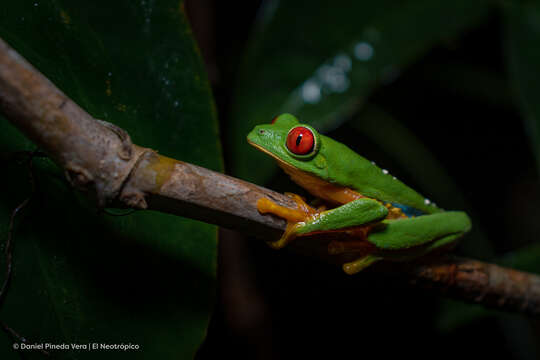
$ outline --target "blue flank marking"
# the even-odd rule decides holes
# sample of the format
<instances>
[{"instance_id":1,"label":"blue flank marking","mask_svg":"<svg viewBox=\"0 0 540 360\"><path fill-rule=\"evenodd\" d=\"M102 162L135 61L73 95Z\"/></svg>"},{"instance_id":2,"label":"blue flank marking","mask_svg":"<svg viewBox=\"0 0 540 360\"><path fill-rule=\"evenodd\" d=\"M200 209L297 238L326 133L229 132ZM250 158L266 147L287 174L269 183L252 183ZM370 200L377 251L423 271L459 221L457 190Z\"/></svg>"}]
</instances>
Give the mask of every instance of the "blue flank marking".
<instances>
[{"instance_id":1,"label":"blue flank marking","mask_svg":"<svg viewBox=\"0 0 540 360\"><path fill-rule=\"evenodd\" d=\"M392 206L396 207L401 209L406 216L410 218L414 216L418 216L426 214L424 212L415 208L397 203L391 203Z\"/></svg>"}]
</instances>

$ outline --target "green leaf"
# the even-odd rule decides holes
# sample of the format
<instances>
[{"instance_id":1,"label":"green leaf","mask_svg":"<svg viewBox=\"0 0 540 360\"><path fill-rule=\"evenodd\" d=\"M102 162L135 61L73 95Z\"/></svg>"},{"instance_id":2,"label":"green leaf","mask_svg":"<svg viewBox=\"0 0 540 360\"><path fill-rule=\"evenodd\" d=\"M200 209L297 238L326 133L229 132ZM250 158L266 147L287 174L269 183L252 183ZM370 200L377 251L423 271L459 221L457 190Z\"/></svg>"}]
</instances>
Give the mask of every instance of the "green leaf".
<instances>
[{"instance_id":1,"label":"green leaf","mask_svg":"<svg viewBox=\"0 0 540 360\"><path fill-rule=\"evenodd\" d=\"M538 45L540 41L540 2L517 2L505 4L504 9L506 24L506 44L509 72L517 97L517 101L524 119L526 131L530 139L532 148L537 161L538 170L540 170L540 106L538 99L540 92L540 49Z\"/></svg>"},{"instance_id":2,"label":"green leaf","mask_svg":"<svg viewBox=\"0 0 540 360\"><path fill-rule=\"evenodd\" d=\"M301 121L310 123L323 132L336 127L363 103L375 88L394 80L405 67L416 60L441 41L454 38L466 28L477 23L487 13L488 5L485 1L431 1L417 0L404 2L388 1L363 1L341 0L328 5L323 1L311 1L307 7L303 1L283 1L275 8L267 9L261 17L261 30L253 40L242 68L232 113L229 139L232 146L231 158L233 172L242 178L257 182L266 181L273 171L270 160L247 146L245 136L256 124L267 123L276 115L283 112L290 112L298 116ZM253 163L257 163L257 171L253 171Z\"/></svg>"},{"instance_id":3,"label":"green leaf","mask_svg":"<svg viewBox=\"0 0 540 360\"><path fill-rule=\"evenodd\" d=\"M60 358L191 358L204 337L213 303L216 263L216 227L158 212L141 211L125 216L115 217L102 214L67 184L60 169L47 159L36 159L33 167L38 189L30 204L16 220L14 277L5 303L0 310L0 319L32 342L75 343L138 344L139 351L58 351ZM222 169L216 113L205 71L184 13L182 1L61 1L33 1L9 2L0 15L0 36L77 103L95 117L114 123L127 130L135 143L156 149L162 154L216 170ZM15 207L30 194L27 167L10 158L13 151L32 150L36 147L5 120L0 119L0 149L5 166L1 182L5 193L0 202L0 234L2 243L6 240L9 216ZM6 333L0 336L0 358L18 358ZM2 256L0 264L4 270L5 260Z\"/></svg>"}]
</instances>

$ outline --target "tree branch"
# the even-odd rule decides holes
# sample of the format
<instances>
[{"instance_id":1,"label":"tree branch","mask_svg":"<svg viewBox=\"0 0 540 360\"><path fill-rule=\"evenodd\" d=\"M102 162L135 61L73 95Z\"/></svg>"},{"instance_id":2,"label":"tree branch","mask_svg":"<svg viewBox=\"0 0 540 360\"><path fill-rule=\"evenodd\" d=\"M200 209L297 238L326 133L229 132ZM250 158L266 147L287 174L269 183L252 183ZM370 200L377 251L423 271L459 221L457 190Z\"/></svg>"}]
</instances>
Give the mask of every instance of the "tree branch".
<instances>
[{"instance_id":1,"label":"tree branch","mask_svg":"<svg viewBox=\"0 0 540 360\"><path fill-rule=\"evenodd\" d=\"M160 155L155 151L132 144L128 134L114 125L94 119L64 94L4 42L0 38L0 110L9 120L42 149L60 166L65 169L67 179L77 188L87 192L98 201L99 206L111 205L143 209L151 209L184 216L236 230L269 241L277 239L285 229L286 221L271 215L262 215L257 211L256 201L265 196L284 206L295 207L294 203L286 196L238 179ZM445 256L420 262L374 266L374 271L387 271L405 277L407 282L464 300L497 308L533 314L540 314L540 276L474 260ZM340 263L350 260L352 254L328 255L326 240L310 239L307 241L296 241L293 247L304 254L317 256L326 261Z\"/></svg>"}]
</instances>

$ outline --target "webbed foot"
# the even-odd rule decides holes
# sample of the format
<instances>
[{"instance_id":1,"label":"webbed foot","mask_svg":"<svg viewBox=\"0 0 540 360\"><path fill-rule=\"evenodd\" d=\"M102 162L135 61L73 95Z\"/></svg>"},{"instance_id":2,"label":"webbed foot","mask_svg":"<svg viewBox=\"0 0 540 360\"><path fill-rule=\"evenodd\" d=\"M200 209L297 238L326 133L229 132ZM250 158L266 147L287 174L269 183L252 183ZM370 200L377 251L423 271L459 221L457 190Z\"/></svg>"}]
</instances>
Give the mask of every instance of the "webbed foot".
<instances>
[{"instance_id":1,"label":"webbed foot","mask_svg":"<svg viewBox=\"0 0 540 360\"><path fill-rule=\"evenodd\" d=\"M260 213L271 213L287 220L287 227L281 238L277 241L267 242L269 246L275 249L281 249L297 237L297 231L307 222L313 220L320 211L313 208L306 203L303 198L298 195L290 193L285 193L295 201L297 208L293 209L279 205L267 198L260 198L257 203L257 208Z\"/></svg>"},{"instance_id":2,"label":"webbed foot","mask_svg":"<svg viewBox=\"0 0 540 360\"><path fill-rule=\"evenodd\" d=\"M354 261L342 264L342 267L345 273L349 275L353 275L361 271L376 262L383 258L373 255L366 255Z\"/></svg>"}]
</instances>

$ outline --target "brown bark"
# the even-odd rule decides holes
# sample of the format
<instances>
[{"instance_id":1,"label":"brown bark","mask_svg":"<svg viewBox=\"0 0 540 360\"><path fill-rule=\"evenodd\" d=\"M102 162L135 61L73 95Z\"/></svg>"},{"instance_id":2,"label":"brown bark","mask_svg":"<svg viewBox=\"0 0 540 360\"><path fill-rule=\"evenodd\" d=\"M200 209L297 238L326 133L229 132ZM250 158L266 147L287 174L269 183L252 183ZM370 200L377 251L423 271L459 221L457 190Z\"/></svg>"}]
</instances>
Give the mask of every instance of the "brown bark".
<instances>
[{"instance_id":1,"label":"brown bark","mask_svg":"<svg viewBox=\"0 0 540 360\"><path fill-rule=\"evenodd\" d=\"M100 206L110 204L140 209L151 209L189 217L240 231L267 240L276 240L285 228L286 222L271 215L260 215L256 208L257 199L267 196L282 205L294 206L293 202L286 196L244 181L193 165L159 155L155 151L132 144L127 132L113 125L94 119L58 89L47 79L0 39L0 111L18 128L38 145L60 166L65 169L68 180L74 185L97 199ZM497 308L534 314L540 313L540 276L477 261L449 256L428 261L375 267L375 271L390 271L406 278L411 283L465 300ZM326 241L298 241L293 246L300 252L321 257L325 260L338 263L348 260L346 255L340 257L327 255Z\"/></svg>"},{"instance_id":2,"label":"brown bark","mask_svg":"<svg viewBox=\"0 0 540 360\"><path fill-rule=\"evenodd\" d=\"M496 309L527 313L533 315L540 315L540 276L480 261L447 255L424 260L411 264L393 264L386 269L405 276L410 284L433 290L446 296Z\"/></svg>"}]
</instances>

